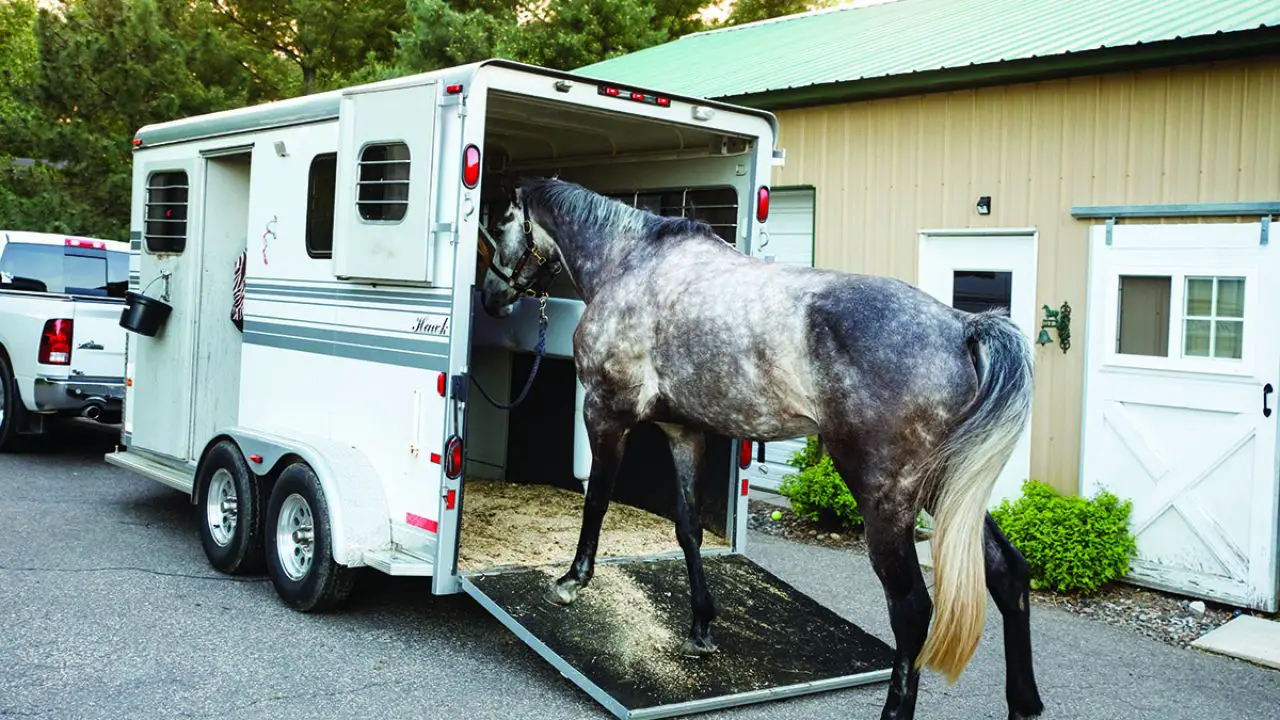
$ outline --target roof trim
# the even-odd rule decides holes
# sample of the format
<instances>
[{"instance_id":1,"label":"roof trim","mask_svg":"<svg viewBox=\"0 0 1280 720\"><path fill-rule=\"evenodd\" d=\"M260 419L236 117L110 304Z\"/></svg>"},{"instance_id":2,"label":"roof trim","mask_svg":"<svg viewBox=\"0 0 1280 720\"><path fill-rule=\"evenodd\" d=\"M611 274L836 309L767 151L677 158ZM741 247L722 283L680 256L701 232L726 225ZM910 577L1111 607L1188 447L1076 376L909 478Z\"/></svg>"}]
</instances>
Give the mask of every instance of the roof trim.
<instances>
[{"instance_id":1,"label":"roof trim","mask_svg":"<svg viewBox=\"0 0 1280 720\"><path fill-rule=\"evenodd\" d=\"M628 83L612 83L605 79L569 71L557 70L500 58L343 88L321 93L231 109L144 126L135 133L133 150L137 151L157 146L196 141L337 119L342 97L348 92L409 84L431 77L454 79L460 75L474 76L484 67L489 66L523 71L554 79L563 79L588 84L607 83L634 90L663 95L674 99L736 113L742 113L762 118L770 125L775 142L779 133L779 121L771 111L752 105L669 92L657 88Z\"/></svg>"},{"instance_id":2,"label":"roof trim","mask_svg":"<svg viewBox=\"0 0 1280 720\"><path fill-rule=\"evenodd\" d=\"M886 76L719 97L725 101L774 111L892 97L1057 79L1074 76L1110 73L1179 64L1231 59L1262 54L1280 53L1280 26L1264 26L1257 29L1193 36L1189 38L1131 45L929 71Z\"/></svg>"}]
</instances>

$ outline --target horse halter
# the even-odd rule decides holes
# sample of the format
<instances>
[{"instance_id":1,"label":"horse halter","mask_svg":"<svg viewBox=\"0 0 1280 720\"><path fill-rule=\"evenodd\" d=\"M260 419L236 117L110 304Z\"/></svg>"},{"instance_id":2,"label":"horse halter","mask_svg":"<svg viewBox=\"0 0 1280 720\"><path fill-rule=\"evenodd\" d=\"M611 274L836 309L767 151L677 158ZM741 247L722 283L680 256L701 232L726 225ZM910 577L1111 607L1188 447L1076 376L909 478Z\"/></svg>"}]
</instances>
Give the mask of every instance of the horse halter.
<instances>
[{"instance_id":1,"label":"horse halter","mask_svg":"<svg viewBox=\"0 0 1280 720\"><path fill-rule=\"evenodd\" d=\"M547 259L537 249L527 208L522 206L523 224L523 235L526 248L509 276L491 260L488 269L513 288L517 293L532 297L547 297L546 289L560 272L560 264L552 264L549 274L543 272ZM522 285L516 281L530 258L534 259L539 267L529 278L527 284ZM496 245L482 226L482 231L493 247L494 257L501 257Z\"/></svg>"}]
</instances>

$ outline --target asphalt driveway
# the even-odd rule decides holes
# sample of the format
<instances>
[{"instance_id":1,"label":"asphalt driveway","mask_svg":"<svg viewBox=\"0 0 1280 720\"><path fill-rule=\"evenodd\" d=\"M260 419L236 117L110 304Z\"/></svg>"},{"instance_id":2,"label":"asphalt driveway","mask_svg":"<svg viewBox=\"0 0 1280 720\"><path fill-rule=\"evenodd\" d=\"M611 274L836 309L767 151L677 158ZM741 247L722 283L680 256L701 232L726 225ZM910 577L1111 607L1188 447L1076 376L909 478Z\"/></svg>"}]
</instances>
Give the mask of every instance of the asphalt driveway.
<instances>
[{"instance_id":1,"label":"asphalt driveway","mask_svg":"<svg viewBox=\"0 0 1280 720\"><path fill-rule=\"evenodd\" d=\"M265 579L229 580L210 570L201 551L192 510L178 493L102 462L114 438L76 429L28 455L0 455L0 716L75 718L370 718L451 717L486 718L606 718L600 707L464 596L431 597L427 580L370 575L345 613L310 617L284 608ZM1280 704L1280 673L1226 658L1175 648L1088 619L1047 608L1033 608L1034 658L1049 718L1093 719L1273 719ZM864 557L751 535L749 557L892 644L881 588ZM923 680L917 718L1004 718L1002 649L998 616L991 606L986 636L970 668L954 687L929 674ZM885 687L878 685L702 715L706 718L877 718Z\"/></svg>"}]
</instances>

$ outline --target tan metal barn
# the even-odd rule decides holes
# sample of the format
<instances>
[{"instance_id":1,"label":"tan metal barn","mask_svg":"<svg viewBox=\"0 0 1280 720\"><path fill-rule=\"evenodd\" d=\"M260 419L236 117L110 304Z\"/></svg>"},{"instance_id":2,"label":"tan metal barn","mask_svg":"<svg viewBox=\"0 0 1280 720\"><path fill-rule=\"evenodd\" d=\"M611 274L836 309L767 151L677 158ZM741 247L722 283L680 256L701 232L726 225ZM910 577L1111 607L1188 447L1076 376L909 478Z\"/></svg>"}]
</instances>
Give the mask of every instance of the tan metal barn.
<instances>
[{"instance_id":1,"label":"tan metal barn","mask_svg":"<svg viewBox=\"0 0 1280 720\"><path fill-rule=\"evenodd\" d=\"M623 85L687 93L771 109L778 114L786 160L772 178L775 192L796 191L790 202L812 203L812 261L818 266L900 277L959 307L1005 306L1038 346L1033 422L992 498L1016 497L1022 479L1033 476L1065 491L1091 495L1103 486L1132 501L1140 552L1133 581L1259 609L1276 610L1280 479L1275 390L1280 381L1280 238L1269 232L1271 216L1280 213L1280 1L1082 0L893 0L855 5L699 34L578 70Z\"/></svg>"}]
</instances>

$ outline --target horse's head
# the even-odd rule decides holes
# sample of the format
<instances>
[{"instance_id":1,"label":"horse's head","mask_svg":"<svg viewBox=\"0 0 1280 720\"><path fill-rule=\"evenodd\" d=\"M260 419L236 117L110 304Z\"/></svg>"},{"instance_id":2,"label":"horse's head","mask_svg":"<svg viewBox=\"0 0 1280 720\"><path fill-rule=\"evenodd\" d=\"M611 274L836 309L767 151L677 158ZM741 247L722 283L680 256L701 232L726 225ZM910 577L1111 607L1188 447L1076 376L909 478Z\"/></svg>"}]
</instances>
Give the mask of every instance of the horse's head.
<instances>
[{"instance_id":1,"label":"horse's head","mask_svg":"<svg viewBox=\"0 0 1280 720\"><path fill-rule=\"evenodd\" d=\"M559 273L563 264L559 248L548 232L532 218L530 211L522 202L521 190L515 189L509 192L510 204L498 224L491 244L482 245L481 253L487 267L482 291L482 304L485 311L493 317L503 318L509 315L514 305L522 295L540 296Z\"/></svg>"}]
</instances>

